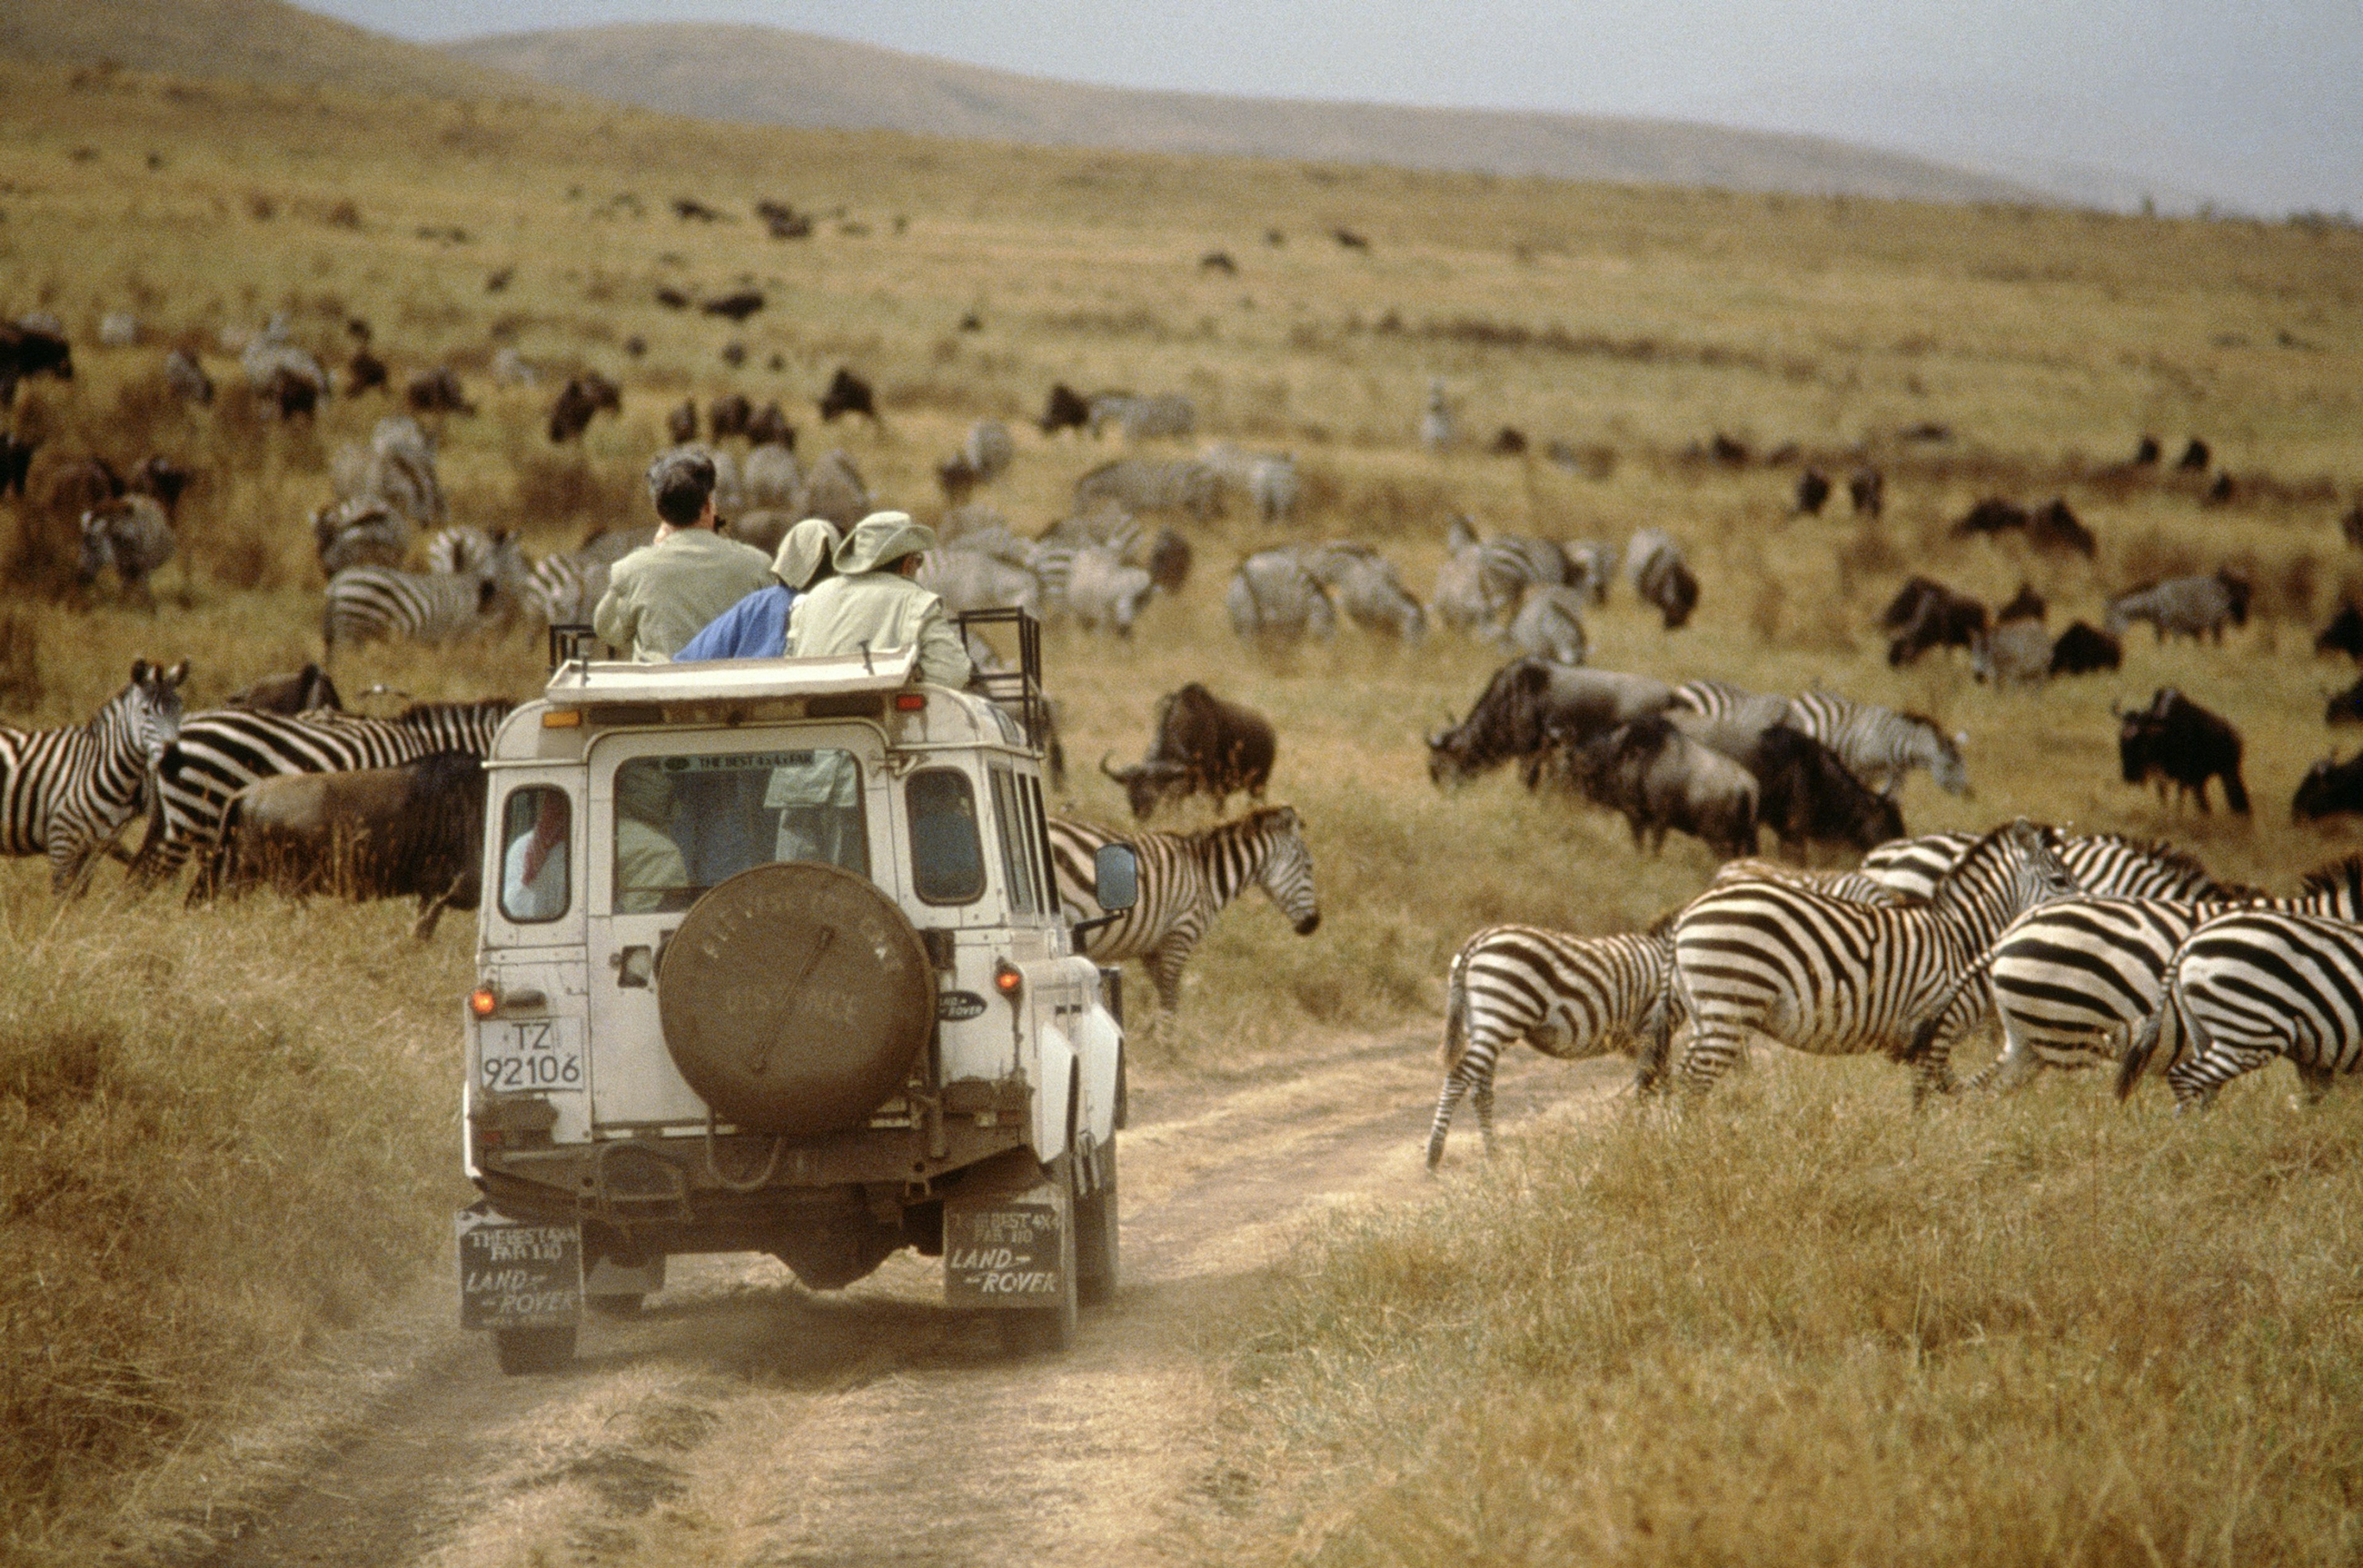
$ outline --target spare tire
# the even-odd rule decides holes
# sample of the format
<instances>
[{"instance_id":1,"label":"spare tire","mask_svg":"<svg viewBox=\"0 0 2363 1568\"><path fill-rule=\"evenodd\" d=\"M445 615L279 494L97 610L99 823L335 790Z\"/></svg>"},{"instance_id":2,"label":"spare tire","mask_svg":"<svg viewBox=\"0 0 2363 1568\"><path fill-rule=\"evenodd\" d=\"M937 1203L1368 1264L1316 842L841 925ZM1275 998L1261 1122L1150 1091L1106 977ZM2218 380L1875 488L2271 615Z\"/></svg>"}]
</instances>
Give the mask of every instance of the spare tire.
<instances>
[{"instance_id":1,"label":"spare tire","mask_svg":"<svg viewBox=\"0 0 2363 1568\"><path fill-rule=\"evenodd\" d=\"M696 902L665 948L658 974L660 1019L664 1040L682 1076L722 1120L748 1130L805 1137L856 1127L903 1084L933 1026L935 981L924 947L908 919L875 885L860 876L821 862L782 862L751 868L714 887Z\"/></svg>"}]
</instances>

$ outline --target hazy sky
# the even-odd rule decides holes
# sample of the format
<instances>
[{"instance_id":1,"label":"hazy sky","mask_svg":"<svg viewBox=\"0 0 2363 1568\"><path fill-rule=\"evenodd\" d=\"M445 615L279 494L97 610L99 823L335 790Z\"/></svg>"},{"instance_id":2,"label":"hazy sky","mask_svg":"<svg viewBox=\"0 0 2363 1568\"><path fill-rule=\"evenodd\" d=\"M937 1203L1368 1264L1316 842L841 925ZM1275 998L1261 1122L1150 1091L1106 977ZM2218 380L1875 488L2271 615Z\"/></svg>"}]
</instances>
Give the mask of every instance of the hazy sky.
<instances>
[{"instance_id":1,"label":"hazy sky","mask_svg":"<svg viewBox=\"0 0 2363 1568\"><path fill-rule=\"evenodd\" d=\"M2305 206L2363 212L2363 0L2269 0L2264 6L2191 0L1237 0L1167 6L1137 0L1045 0L1023 6L947 0L824 4L808 0L305 0L307 8L419 40L628 20L757 22L1076 82L1260 95L1664 117L1827 134L2072 184L2124 202L2147 190L2273 214Z\"/></svg>"}]
</instances>

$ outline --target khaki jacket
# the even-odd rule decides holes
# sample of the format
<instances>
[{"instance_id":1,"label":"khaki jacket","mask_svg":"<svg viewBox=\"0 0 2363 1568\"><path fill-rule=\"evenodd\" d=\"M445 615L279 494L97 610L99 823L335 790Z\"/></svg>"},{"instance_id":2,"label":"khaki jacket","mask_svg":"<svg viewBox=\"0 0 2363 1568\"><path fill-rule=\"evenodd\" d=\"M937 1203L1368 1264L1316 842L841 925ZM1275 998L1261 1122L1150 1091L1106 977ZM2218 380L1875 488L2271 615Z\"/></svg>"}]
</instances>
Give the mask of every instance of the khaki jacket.
<instances>
[{"instance_id":1,"label":"khaki jacket","mask_svg":"<svg viewBox=\"0 0 2363 1568\"><path fill-rule=\"evenodd\" d=\"M719 537L709 528L684 528L626 556L612 568L609 585L593 615L597 637L640 662L664 662L704 627L751 593L772 584L769 558L750 546Z\"/></svg>"},{"instance_id":2,"label":"khaki jacket","mask_svg":"<svg viewBox=\"0 0 2363 1568\"><path fill-rule=\"evenodd\" d=\"M919 650L919 674L925 682L958 688L964 686L973 672L971 660L937 595L896 573L863 572L827 579L797 597L790 612L788 647L791 656L812 657L857 653L865 641L872 652L915 646Z\"/></svg>"}]
</instances>

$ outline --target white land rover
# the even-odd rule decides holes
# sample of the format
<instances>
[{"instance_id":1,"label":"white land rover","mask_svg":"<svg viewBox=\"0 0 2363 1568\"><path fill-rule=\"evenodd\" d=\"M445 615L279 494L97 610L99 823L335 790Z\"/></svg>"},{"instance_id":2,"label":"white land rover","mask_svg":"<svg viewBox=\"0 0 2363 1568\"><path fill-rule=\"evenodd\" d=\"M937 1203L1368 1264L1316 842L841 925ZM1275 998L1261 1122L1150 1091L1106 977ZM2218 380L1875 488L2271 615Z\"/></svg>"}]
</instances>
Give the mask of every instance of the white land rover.
<instances>
[{"instance_id":1,"label":"white land rover","mask_svg":"<svg viewBox=\"0 0 2363 1568\"><path fill-rule=\"evenodd\" d=\"M996 1310L1014 1346L1065 1347L1078 1306L1113 1294L1117 1267L1115 1140L1124 1101L1119 992L1077 948L1055 894L1042 799L1037 640L1032 621L1009 614L1022 655L988 697L915 683L912 651L839 658L639 665L567 660L501 729L488 760L490 810L477 987L469 999L464 1163L483 1198L457 1218L462 1324L493 1331L504 1372L550 1370L571 1359L582 1309L628 1311L662 1283L668 1255L755 1251L772 1253L815 1290L851 1284L904 1245L943 1259L948 1303ZM1111 845L1098 867L1103 906L1128 907L1135 868L1128 848Z\"/></svg>"}]
</instances>

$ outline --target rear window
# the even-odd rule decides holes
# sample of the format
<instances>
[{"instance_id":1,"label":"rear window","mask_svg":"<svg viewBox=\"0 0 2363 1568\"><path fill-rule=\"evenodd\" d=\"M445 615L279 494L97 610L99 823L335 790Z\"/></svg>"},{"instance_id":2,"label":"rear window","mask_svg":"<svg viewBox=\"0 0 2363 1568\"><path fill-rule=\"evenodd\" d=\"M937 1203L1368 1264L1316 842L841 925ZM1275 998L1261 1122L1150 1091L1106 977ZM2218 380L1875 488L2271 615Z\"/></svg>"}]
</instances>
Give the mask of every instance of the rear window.
<instances>
[{"instance_id":1,"label":"rear window","mask_svg":"<svg viewBox=\"0 0 2363 1568\"><path fill-rule=\"evenodd\" d=\"M545 923L564 917L570 906L571 803L564 790L549 786L527 786L511 792L503 810L503 856L499 906L504 917L516 924Z\"/></svg>"},{"instance_id":2,"label":"rear window","mask_svg":"<svg viewBox=\"0 0 2363 1568\"><path fill-rule=\"evenodd\" d=\"M915 772L904 784L913 857L915 889L920 898L930 904L965 904L976 900L983 890L984 866L972 792L968 776L950 768Z\"/></svg>"},{"instance_id":3,"label":"rear window","mask_svg":"<svg viewBox=\"0 0 2363 1568\"><path fill-rule=\"evenodd\" d=\"M870 868L862 780L858 759L843 750L822 748L806 751L635 758L619 765L615 773L614 907L616 914L684 910L703 891L756 864L799 861L825 862L867 878Z\"/></svg>"}]
</instances>

